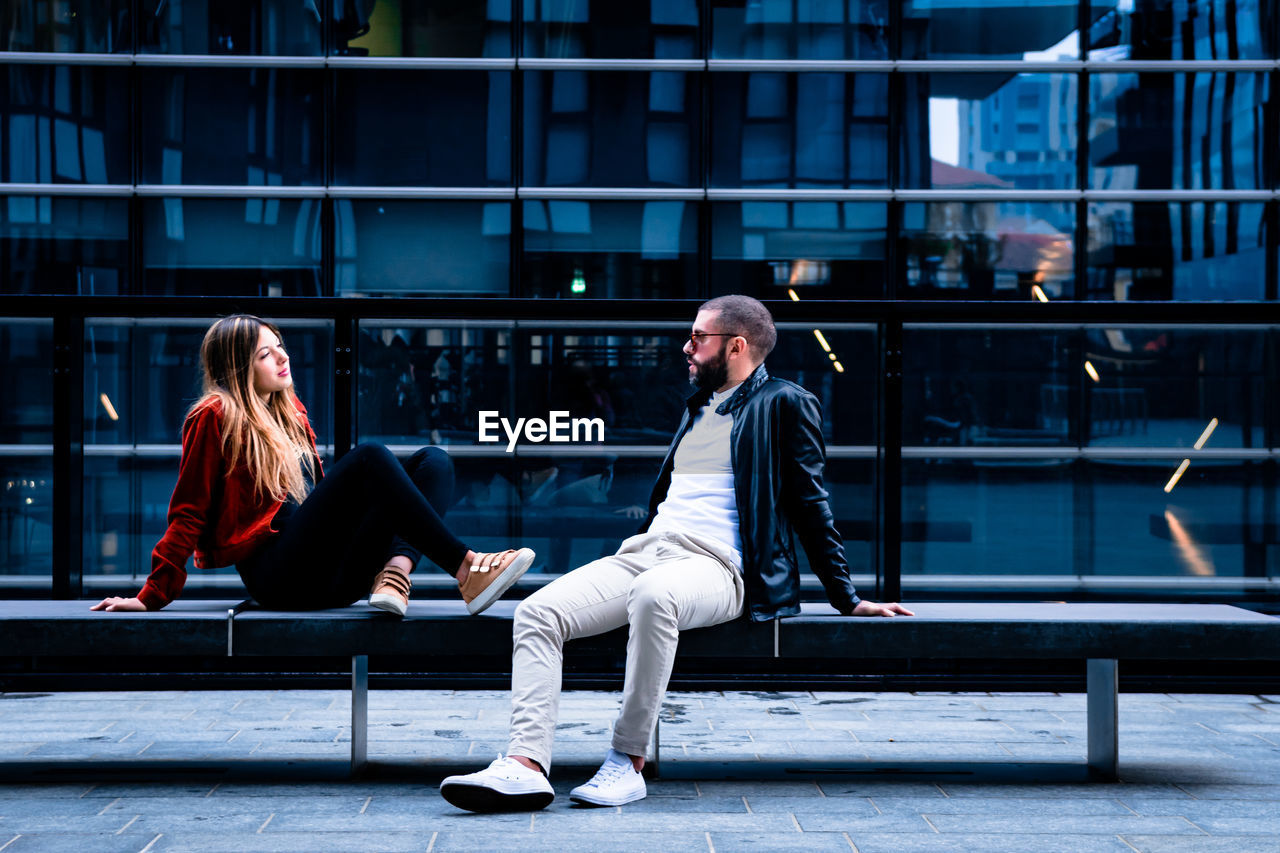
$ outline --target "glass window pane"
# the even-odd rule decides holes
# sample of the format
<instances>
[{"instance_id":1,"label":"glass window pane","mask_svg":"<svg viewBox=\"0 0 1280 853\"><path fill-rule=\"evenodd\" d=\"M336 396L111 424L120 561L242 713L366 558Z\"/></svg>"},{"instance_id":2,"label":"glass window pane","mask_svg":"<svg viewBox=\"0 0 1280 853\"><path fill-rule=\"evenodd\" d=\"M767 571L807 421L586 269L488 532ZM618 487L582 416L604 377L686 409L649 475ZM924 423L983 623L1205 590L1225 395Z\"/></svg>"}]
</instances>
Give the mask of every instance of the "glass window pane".
<instances>
[{"instance_id":1,"label":"glass window pane","mask_svg":"<svg viewBox=\"0 0 1280 853\"><path fill-rule=\"evenodd\" d=\"M401 0L395 3L348 3L334 4L335 19L333 28L337 54L355 56L387 56L410 57L449 56L464 57L512 57L512 8L510 0L487 0L483 2L452 2L448 0Z\"/></svg>"},{"instance_id":2,"label":"glass window pane","mask_svg":"<svg viewBox=\"0 0 1280 853\"><path fill-rule=\"evenodd\" d=\"M334 177L336 184L368 186L487 186L511 184L511 74L507 72L351 70L335 74Z\"/></svg>"},{"instance_id":3,"label":"glass window pane","mask_svg":"<svg viewBox=\"0 0 1280 853\"><path fill-rule=\"evenodd\" d=\"M1013 189L1027 190L1070 189L1077 187L1077 76L1061 74L1017 74L950 73L905 75L906 117L903 133L902 186L950 190Z\"/></svg>"},{"instance_id":4,"label":"glass window pane","mask_svg":"<svg viewBox=\"0 0 1280 853\"><path fill-rule=\"evenodd\" d=\"M104 53L129 52L131 48L131 25L128 0L8 0L0 25L0 43L5 51L35 51Z\"/></svg>"},{"instance_id":5,"label":"glass window pane","mask_svg":"<svg viewBox=\"0 0 1280 853\"><path fill-rule=\"evenodd\" d=\"M905 203L900 248L906 264L905 288L898 295L910 298L979 299L1037 299L1036 288L1048 298L1075 298L1074 259L1075 205L1056 202L953 202Z\"/></svg>"},{"instance_id":6,"label":"glass window pane","mask_svg":"<svg viewBox=\"0 0 1280 853\"><path fill-rule=\"evenodd\" d=\"M12 293L81 293L95 295L127 293L129 288L130 246L129 242L130 200L119 198L81 198L58 196L0 196L0 290Z\"/></svg>"},{"instance_id":7,"label":"glass window pane","mask_svg":"<svg viewBox=\"0 0 1280 853\"><path fill-rule=\"evenodd\" d=\"M1088 206L1089 250L1088 291L1081 298L1127 300L1261 300L1265 298L1266 264L1266 220L1262 203L1169 203L1090 202Z\"/></svg>"},{"instance_id":8,"label":"glass window pane","mask_svg":"<svg viewBox=\"0 0 1280 853\"><path fill-rule=\"evenodd\" d=\"M788 288L804 298L841 299L883 299L886 276L887 206L881 203L752 201L712 203L712 293L745 293L761 299L788 299Z\"/></svg>"},{"instance_id":9,"label":"glass window pane","mask_svg":"<svg viewBox=\"0 0 1280 853\"><path fill-rule=\"evenodd\" d=\"M139 3L139 29L142 53L219 55L290 55L317 56L322 54L322 33L321 10L327 6L352 4L327 4L313 0L250 0L234 3L223 0L167 0L157 3Z\"/></svg>"},{"instance_id":10,"label":"glass window pane","mask_svg":"<svg viewBox=\"0 0 1280 853\"><path fill-rule=\"evenodd\" d=\"M51 366L53 362L53 324L50 319L0 319L0 360L5 365L0 374L0 398L6 402L0 409L0 445L46 444L53 440L53 387Z\"/></svg>"},{"instance_id":11,"label":"glass window pane","mask_svg":"<svg viewBox=\"0 0 1280 853\"><path fill-rule=\"evenodd\" d=\"M1102 189L1266 189L1265 161L1275 148L1266 141L1266 108L1271 98L1269 73L1200 73L1196 74L1095 74L1090 77L1091 120L1089 128L1091 187Z\"/></svg>"},{"instance_id":12,"label":"glass window pane","mask_svg":"<svg viewBox=\"0 0 1280 853\"><path fill-rule=\"evenodd\" d=\"M701 57L699 39L699 14L697 0L641 0L623 3L585 3L578 0L524 0L524 56L561 58L566 57L681 59Z\"/></svg>"},{"instance_id":13,"label":"glass window pane","mask_svg":"<svg viewBox=\"0 0 1280 853\"><path fill-rule=\"evenodd\" d=\"M1077 433L1079 393L1085 380L1079 329L956 329L932 326L904 330L903 363L903 443L909 446L1052 446L1073 444Z\"/></svg>"},{"instance_id":14,"label":"glass window pane","mask_svg":"<svg viewBox=\"0 0 1280 853\"><path fill-rule=\"evenodd\" d=\"M143 184L313 185L322 183L323 146L321 129L323 72L319 69L257 68L210 68L190 69L140 68L139 98L141 115L140 166Z\"/></svg>"},{"instance_id":15,"label":"glass window pane","mask_svg":"<svg viewBox=\"0 0 1280 853\"><path fill-rule=\"evenodd\" d=\"M1027 3L1012 3L1007 0L967 0L960 2L929 0L905 0L902 5L903 36L902 59L925 60L993 60L1031 58L1078 58L1078 4L1076 0L1039 0Z\"/></svg>"},{"instance_id":16,"label":"glass window pane","mask_svg":"<svg viewBox=\"0 0 1280 853\"><path fill-rule=\"evenodd\" d=\"M745 73L716 72L710 76L712 104L711 139L711 185L718 187L883 187L888 185L888 75L871 73L846 74L749 72Z\"/></svg>"},{"instance_id":17,"label":"glass window pane","mask_svg":"<svg viewBox=\"0 0 1280 853\"><path fill-rule=\"evenodd\" d=\"M796 4L789 2L742 0L717 0L711 7L712 58L723 59L881 60L890 58L888 22L889 16L889 0L818 0Z\"/></svg>"},{"instance_id":18,"label":"glass window pane","mask_svg":"<svg viewBox=\"0 0 1280 853\"><path fill-rule=\"evenodd\" d=\"M51 452L30 452L17 448L4 448L0 455L0 576L4 576L5 585L50 589L52 581L52 538L53 469Z\"/></svg>"},{"instance_id":19,"label":"glass window pane","mask_svg":"<svg viewBox=\"0 0 1280 853\"><path fill-rule=\"evenodd\" d=\"M1262 331L1145 328L1090 329L1086 338L1086 356L1098 378L1084 383L1088 393L1088 443L1094 446L1190 447L1212 426L1204 446L1214 448L1233 447L1254 448L1264 446L1264 415L1266 408L1264 338Z\"/></svg>"},{"instance_id":20,"label":"glass window pane","mask_svg":"<svg viewBox=\"0 0 1280 853\"><path fill-rule=\"evenodd\" d=\"M698 204L676 200L633 202L555 200L527 200L523 202L524 268L521 275L530 296L569 298L678 298L694 296L697 288Z\"/></svg>"},{"instance_id":21,"label":"glass window pane","mask_svg":"<svg viewBox=\"0 0 1280 853\"><path fill-rule=\"evenodd\" d=\"M524 183L530 186L672 187L700 186L700 76L694 73L665 71L653 72L552 71L523 73L525 123L523 141Z\"/></svg>"},{"instance_id":22,"label":"glass window pane","mask_svg":"<svg viewBox=\"0 0 1280 853\"><path fill-rule=\"evenodd\" d=\"M1261 463L1224 460L1194 460L1169 494L1163 489L1180 464L1175 460L1094 461L1088 464L1088 505L1076 508L1087 518L1092 541L1087 557L1090 570L1099 575L1125 575L1187 578L1261 576L1266 575L1264 514L1269 501Z\"/></svg>"},{"instance_id":23,"label":"glass window pane","mask_svg":"<svg viewBox=\"0 0 1280 853\"><path fill-rule=\"evenodd\" d=\"M150 295L321 295L320 236L321 199L297 199L146 198L142 200L142 291Z\"/></svg>"},{"instance_id":24,"label":"glass window pane","mask_svg":"<svg viewBox=\"0 0 1280 853\"><path fill-rule=\"evenodd\" d=\"M416 447L421 444L452 445L478 445L478 413L493 410L512 418L513 325L508 321L445 323L406 320L402 321L361 320L358 350L358 440Z\"/></svg>"},{"instance_id":25,"label":"glass window pane","mask_svg":"<svg viewBox=\"0 0 1280 853\"><path fill-rule=\"evenodd\" d=\"M908 576L957 575L998 576L1062 576L1078 574L1073 557L1076 508L1073 502L1072 463L1061 460L1006 460L937 458L904 460L903 466L902 572L905 583Z\"/></svg>"},{"instance_id":26,"label":"glass window pane","mask_svg":"<svg viewBox=\"0 0 1280 853\"><path fill-rule=\"evenodd\" d=\"M114 67L19 65L0 65L0 181L17 183L98 184L131 182L129 69Z\"/></svg>"},{"instance_id":27,"label":"glass window pane","mask_svg":"<svg viewBox=\"0 0 1280 853\"><path fill-rule=\"evenodd\" d=\"M509 294L511 207L510 202L464 201L407 201L338 199L333 201L335 224L335 284L337 295L372 294L388 295Z\"/></svg>"},{"instance_id":28,"label":"glass window pane","mask_svg":"<svg viewBox=\"0 0 1280 853\"><path fill-rule=\"evenodd\" d=\"M1098 60L1173 60L1196 59L1206 60L1265 59L1274 57L1266 31L1276 18L1272 0L1182 0L1178 2L1142 3L1120 0L1091 0L1091 24L1088 35L1088 58Z\"/></svg>"}]
</instances>

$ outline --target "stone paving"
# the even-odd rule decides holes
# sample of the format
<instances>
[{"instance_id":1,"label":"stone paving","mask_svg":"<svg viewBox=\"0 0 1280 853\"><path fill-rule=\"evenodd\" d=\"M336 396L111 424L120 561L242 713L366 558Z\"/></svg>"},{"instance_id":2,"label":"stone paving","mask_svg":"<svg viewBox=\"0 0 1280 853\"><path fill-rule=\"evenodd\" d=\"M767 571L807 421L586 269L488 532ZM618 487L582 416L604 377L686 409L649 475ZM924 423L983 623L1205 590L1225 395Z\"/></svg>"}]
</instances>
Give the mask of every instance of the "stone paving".
<instances>
[{"instance_id":1,"label":"stone paving","mask_svg":"<svg viewBox=\"0 0 1280 853\"><path fill-rule=\"evenodd\" d=\"M1280 851L1280 696L1121 694L1119 783L1050 781L1085 758L1085 697L1077 694L880 694L800 692L673 693L668 696L661 727L664 776L650 784L648 799L621 808L588 809L570 805L566 795L603 757L618 696L594 691L565 693L552 778L559 796L550 808L536 813L478 816L452 809L434 790L444 772L481 767L505 747L508 697L499 691L374 691L370 693L369 778L352 781L338 775L350 747L349 694L337 691L252 691L0 694L0 784L0 851L118 851L589 851L904 851L1151 851ZM748 773L781 771L803 757L862 762L865 773L747 780L696 778L697 761L723 760ZM974 774L970 762L1004 762Z\"/></svg>"}]
</instances>

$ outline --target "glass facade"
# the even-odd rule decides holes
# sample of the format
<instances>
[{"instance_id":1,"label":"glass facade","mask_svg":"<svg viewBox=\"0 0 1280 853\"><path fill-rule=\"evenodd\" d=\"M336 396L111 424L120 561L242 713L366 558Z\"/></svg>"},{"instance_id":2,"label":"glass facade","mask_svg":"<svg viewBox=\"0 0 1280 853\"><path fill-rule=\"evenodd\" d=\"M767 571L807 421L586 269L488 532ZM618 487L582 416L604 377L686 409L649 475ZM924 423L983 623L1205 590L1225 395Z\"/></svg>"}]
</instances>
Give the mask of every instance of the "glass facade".
<instances>
[{"instance_id":1,"label":"glass facade","mask_svg":"<svg viewBox=\"0 0 1280 853\"><path fill-rule=\"evenodd\" d=\"M769 300L786 320L770 369L811 389L823 403L834 509L862 585L892 575L923 590L938 578L1057 578L1064 586L1102 577L1276 579L1277 324L1247 313L1280 293L1280 12L1267 0L760 0L283 2L12 0L0 24L0 299L14 307L0 323L8 394L0 422L0 488L6 488L0 576L48 579L55 523L50 484L60 446L82 435L80 502L84 583L106 587L145 574L150 543L160 534L205 315L169 310L170 296L245 300L284 324L326 454L372 439L407 453L427 442L450 448L460 475L453 517L460 535L482 547L521 541L539 549L541 572L560 572L609 550L633 525L686 393L680 345L697 300L732 292ZM535 416L556 409L605 424L603 441L506 450L478 440L479 411ZM1147 321L1121 303L1237 302L1237 325ZM60 374L44 362L83 353L83 409L54 429ZM1121 313L1043 325L1031 312L1041 303L1109 303ZM1001 323L949 319L947 306L1005 302ZM40 294L85 298L28 320L16 305ZM453 297L477 301L438 320L421 306ZM135 310L76 308L110 296L134 297ZM915 312L905 324L890 309L858 314L862 299ZM892 471L879 461L890 446L903 456ZM648 307L620 316L615 301Z\"/></svg>"}]
</instances>

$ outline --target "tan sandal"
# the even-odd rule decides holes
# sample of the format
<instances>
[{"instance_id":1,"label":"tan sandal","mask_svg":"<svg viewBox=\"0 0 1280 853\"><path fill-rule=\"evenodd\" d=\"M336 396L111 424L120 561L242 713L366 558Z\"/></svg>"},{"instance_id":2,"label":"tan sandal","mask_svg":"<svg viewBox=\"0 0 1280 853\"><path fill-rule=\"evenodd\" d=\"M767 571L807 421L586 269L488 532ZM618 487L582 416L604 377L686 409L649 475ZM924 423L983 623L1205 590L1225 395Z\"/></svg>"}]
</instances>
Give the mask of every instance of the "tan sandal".
<instances>
[{"instance_id":1,"label":"tan sandal","mask_svg":"<svg viewBox=\"0 0 1280 853\"><path fill-rule=\"evenodd\" d=\"M372 607L403 617L407 611L412 586L412 582L407 572L397 566L387 565L379 572L374 581L368 603Z\"/></svg>"},{"instance_id":2,"label":"tan sandal","mask_svg":"<svg viewBox=\"0 0 1280 853\"><path fill-rule=\"evenodd\" d=\"M531 566L536 553L527 547L491 553L477 553L468 572L459 584L461 594L470 614L475 615L486 609L511 587Z\"/></svg>"}]
</instances>

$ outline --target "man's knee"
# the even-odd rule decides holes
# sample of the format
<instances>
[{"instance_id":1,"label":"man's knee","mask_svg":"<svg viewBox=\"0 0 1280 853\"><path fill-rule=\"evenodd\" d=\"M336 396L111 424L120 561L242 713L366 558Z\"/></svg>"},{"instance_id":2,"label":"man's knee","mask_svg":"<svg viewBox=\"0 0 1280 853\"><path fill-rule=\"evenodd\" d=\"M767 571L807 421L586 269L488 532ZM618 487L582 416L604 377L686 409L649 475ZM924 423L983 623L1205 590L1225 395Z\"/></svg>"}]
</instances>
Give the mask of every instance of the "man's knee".
<instances>
[{"instance_id":1,"label":"man's knee","mask_svg":"<svg viewBox=\"0 0 1280 853\"><path fill-rule=\"evenodd\" d=\"M515 610L513 624L513 637L518 642L523 637L531 634L550 637L564 642L564 623L558 611L552 604L541 597L536 592L519 603Z\"/></svg>"},{"instance_id":2,"label":"man's knee","mask_svg":"<svg viewBox=\"0 0 1280 853\"><path fill-rule=\"evenodd\" d=\"M658 613L675 614L677 606L675 591L657 575L650 573L641 573L631 585L628 591L627 606L629 616Z\"/></svg>"}]
</instances>

